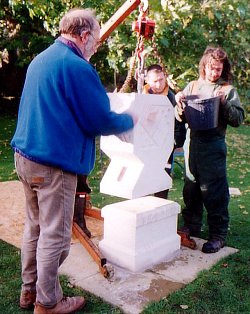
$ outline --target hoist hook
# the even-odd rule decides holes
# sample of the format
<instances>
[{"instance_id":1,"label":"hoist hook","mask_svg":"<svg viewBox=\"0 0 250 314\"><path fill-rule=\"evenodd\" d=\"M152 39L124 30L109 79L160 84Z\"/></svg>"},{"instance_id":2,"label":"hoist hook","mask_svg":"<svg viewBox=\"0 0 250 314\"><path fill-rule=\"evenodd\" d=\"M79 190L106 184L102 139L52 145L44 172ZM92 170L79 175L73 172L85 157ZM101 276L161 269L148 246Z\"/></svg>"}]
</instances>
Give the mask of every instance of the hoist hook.
<instances>
[{"instance_id":1,"label":"hoist hook","mask_svg":"<svg viewBox=\"0 0 250 314\"><path fill-rule=\"evenodd\" d=\"M135 21L132 25L132 30L136 32L137 32L137 37L142 36L146 39L150 39L153 37L154 33L155 25L155 21L152 20L147 17L148 9L148 1L146 0L147 1L142 1L139 8L139 15L137 21Z\"/></svg>"},{"instance_id":2,"label":"hoist hook","mask_svg":"<svg viewBox=\"0 0 250 314\"><path fill-rule=\"evenodd\" d=\"M139 5L139 10L140 14L139 17L144 17L147 13L149 7L148 0L142 0L140 6Z\"/></svg>"},{"instance_id":3,"label":"hoist hook","mask_svg":"<svg viewBox=\"0 0 250 314\"><path fill-rule=\"evenodd\" d=\"M143 36L140 36L137 52L138 61L138 65L136 70L137 88L138 93L142 93L143 87L144 86L145 72L144 68L145 60L146 53L144 49L144 45Z\"/></svg>"}]
</instances>

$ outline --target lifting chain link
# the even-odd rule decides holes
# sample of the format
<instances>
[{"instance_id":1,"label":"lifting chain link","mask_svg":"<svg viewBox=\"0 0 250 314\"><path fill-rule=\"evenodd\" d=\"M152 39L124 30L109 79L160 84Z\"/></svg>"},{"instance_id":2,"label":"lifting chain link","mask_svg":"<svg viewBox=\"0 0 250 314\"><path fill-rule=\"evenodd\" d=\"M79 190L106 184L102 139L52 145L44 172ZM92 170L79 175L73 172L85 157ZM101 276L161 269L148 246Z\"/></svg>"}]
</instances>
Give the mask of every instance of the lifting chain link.
<instances>
[{"instance_id":1,"label":"lifting chain link","mask_svg":"<svg viewBox=\"0 0 250 314\"><path fill-rule=\"evenodd\" d=\"M139 9L139 15L138 20L134 23L133 28L134 31L138 32L137 37L138 38L136 48L134 54L132 57L132 62L130 62L130 68L128 72L127 76L123 85L119 91L119 93L123 93L127 92L130 86L132 78L136 75L137 83L137 89L138 93L141 93L143 88L145 72L144 74L144 61L145 55L143 51L144 49L144 39L150 39L152 42L153 53L155 58L157 59L158 63L162 68L167 78L168 84L173 91L178 92L179 90L178 86L177 86L176 82L169 78L168 73L165 66L162 58L158 51L155 39L154 32L155 22L146 18L148 10L148 1L141 1ZM138 63L137 72L135 71L136 63ZM141 24L143 19L143 22L148 21L144 24Z\"/></svg>"},{"instance_id":2,"label":"lifting chain link","mask_svg":"<svg viewBox=\"0 0 250 314\"><path fill-rule=\"evenodd\" d=\"M130 85L133 75L135 68L136 61L136 57L131 57L133 58L132 61L132 65L131 63L130 68L129 70L126 78L124 82L124 83L119 91L119 93L123 93L127 92L130 86Z\"/></svg>"},{"instance_id":3,"label":"lifting chain link","mask_svg":"<svg viewBox=\"0 0 250 314\"><path fill-rule=\"evenodd\" d=\"M142 54L144 47L144 36L139 34L141 33L139 32L138 32L137 37L137 43L136 48L134 54L134 56L132 56L132 61L130 64L130 68L128 72L127 76L123 85L119 91L119 93L123 93L127 91L128 91L132 79L135 75L135 72L136 62L138 62L138 75L140 75L142 70L142 66L144 66L144 59L143 61L144 56ZM139 11L139 15L138 20L133 26L133 30L139 31L137 30L138 25L137 24L139 20L145 18L147 14L148 10L148 0L144 0L140 2ZM140 81L137 85L142 85L144 83ZM140 88L137 86L137 90L138 89Z\"/></svg>"},{"instance_id":4,"label":"lifting chain link","mask_svg":"<svg viewBox=\"0 0 250 314\"><path fill-rule=\"evenodd\" d=\"M119 93L124 93L128 91L132 79L135 75L136 62L138 61L139 56L138 56L141 44L142 46L143 44L143 40L144 40L143 36L139 36L141 37L138 37L137 45L135 50L134 55L132 58L132 62L131 62L129 71L125 81L123 85L119 91ZM168 71L167 71L162 58L158 51L154 35L152 38L152 42L153 54L158 63L162 68L167 77L167 80L168 84L173 91L178 92L180 89L178 87L176 82L171 79L168 75ZM140 60L139 59L138 69L139 71L143 70L141 68ZM140 74L142 73L138 73L136 74Z\"/></svg>"},{"instance_id":5,"label":"lifting chain link","mask_svg":"<svg viewBox=\"0 0 250 314\"><path fill-rule=\"evenodd\" d=\"M143 36L139 36L137 42L136 48L134 54L131 59L132 59L132 62L130 64L130 68L128 72L127 76L123 85L119 91L119 93L123 93L127 92L130 86L131 81L135 74L135 71L136 63L138 59L138 55L141 48L141 45L143 45Z\"/></svg>"},{"instance_id":6,"label":"lifting chain link","mask_svg":"<svg viewBox=\"0 0 250 314\"><path fill-rule=\"evenodd\" d=\"M158 51L154 35L152 39L152 44L153 52L155 57L158 61L159 65L162 67L163 71L165 74L166 75L168 84L173 91L177 92L181 89L179 89L176 82L170 79L168 75L168 71L167 71L161 56Z\"/></svg>"}]
</instances>

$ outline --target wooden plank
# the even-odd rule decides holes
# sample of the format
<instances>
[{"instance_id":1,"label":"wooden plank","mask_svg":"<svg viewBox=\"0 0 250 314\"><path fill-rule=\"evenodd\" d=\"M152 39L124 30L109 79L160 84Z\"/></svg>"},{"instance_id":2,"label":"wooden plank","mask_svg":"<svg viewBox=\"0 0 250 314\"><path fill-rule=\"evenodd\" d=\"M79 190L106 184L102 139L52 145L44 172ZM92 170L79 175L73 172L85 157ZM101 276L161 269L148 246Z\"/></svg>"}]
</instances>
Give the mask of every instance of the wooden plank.
<instances>
[{"instance_id":1,"label":"wooden plank","mask_svg":"<svg viewBox=\"0 0 250 314\"><path fill-rule=\"evenodd\" d=\"M84 212L84 216L85 215L89 217L96 218L94 219L102 220L103 222L104 218L101 215L101 210L99 208L91 206L93 207L89 208L86 208Z\"/></svg>"},{"instance_id":2,"label":"wooden plank","mask_svg":"<svg viewBox=\"0 0 250 314\"><path fill-rule=\"evenodd\" d=\"M141 2L141 0L129 0L125 2L114 14L104 25L101 29L100 34L100 41L104 41L117 26L121 24L124 20L134 9L138 7L138 6Z\"/></svg>"},{"instance_id":3,"label":"wooden plank","mask_svg":"<svg viewBox=\"0 0 250 314\"><path fill-rule=\"evenodd\" d=\"M85 248L99 267L100 272L102 273L105 278L107 278L109 275L106 265L106 258L104 258L100 251L95 245L87 236L83 231L78 225L77 223L73 222L73 231L74 235L80 242Z\"/></svg>"}]
</instances>

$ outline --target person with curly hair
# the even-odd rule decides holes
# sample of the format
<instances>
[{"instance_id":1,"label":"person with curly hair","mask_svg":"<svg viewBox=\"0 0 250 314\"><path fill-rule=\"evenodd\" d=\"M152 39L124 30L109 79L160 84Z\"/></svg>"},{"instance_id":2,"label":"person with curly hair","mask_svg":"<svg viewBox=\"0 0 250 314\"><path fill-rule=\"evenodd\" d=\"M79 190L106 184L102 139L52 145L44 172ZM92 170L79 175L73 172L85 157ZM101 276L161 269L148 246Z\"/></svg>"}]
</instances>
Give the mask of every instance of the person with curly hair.
<instances>
[{"instance_id":1,"label":"person with curly hair","mask_svg":"<svg viewBox=\"0 0 250 314\"><path fill-rule=\"evenodd\" d=\"M186 168L183 195L185 206L181 213L185 224L179 231L186 232L188 236L200 236L201 229L203 222L203 209L206 208L209 234L208 241L203 244L202 252L207 253L214 253L220 250L225 244L228 231L229 217L228 206L230 197L226 171L226 159L227 151L225 139L227 126L238 127L244 121L244 111L237 92L235 88L231 85L232 81L231 66L226 52L221 47L207 47L199 63L199 80L190 82L184 90L176 94L176 100L177 104L175 112L176 118L180 121L185 121L185 101L187 96L194 95L198 95L203 98L208 98L216 96L220 98L218 125L217 127L201 130L193 129L189 126L190 138L186 140L184 147Z\"/></svg>"}]
</instances>

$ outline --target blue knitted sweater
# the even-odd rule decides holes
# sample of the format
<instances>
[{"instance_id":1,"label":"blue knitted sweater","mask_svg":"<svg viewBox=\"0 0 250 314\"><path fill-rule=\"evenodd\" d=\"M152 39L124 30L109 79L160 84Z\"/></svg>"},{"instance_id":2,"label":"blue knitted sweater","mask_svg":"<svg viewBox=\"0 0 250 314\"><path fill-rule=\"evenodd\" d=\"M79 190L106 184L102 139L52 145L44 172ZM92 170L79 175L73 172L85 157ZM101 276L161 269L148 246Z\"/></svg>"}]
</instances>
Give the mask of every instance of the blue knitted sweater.
<instances>
[{"instance_id":1,"label":"blue knitted sweater","mask_svg":"<svg viewBox=\"0 0 250 314\"><path fill-rule=\"evenodd\" d=\"M43 164L54 166L73 173L88 175L94 167L95 155L95 136L102 135L118 134L133 127L133 119L127 114L118 114L111 111L109 99L96 71L93 66L80 56L77 50L57 40L54 44L34 58L28 69L20 103L17 126L14 136L11 142L12 147L33 161Z\"/></svg>"}]
</instances>

